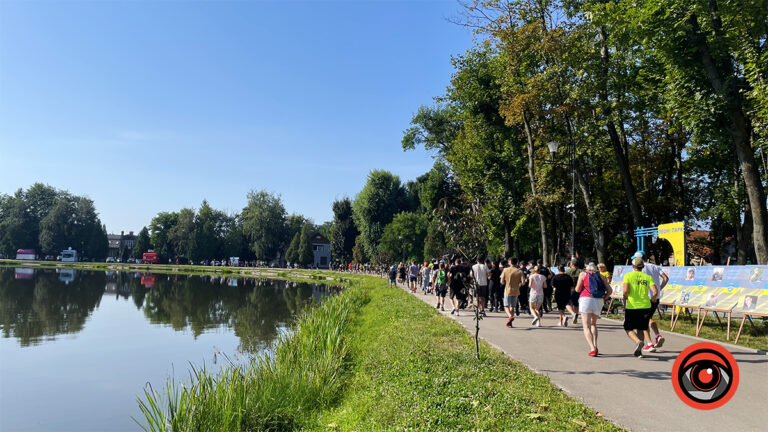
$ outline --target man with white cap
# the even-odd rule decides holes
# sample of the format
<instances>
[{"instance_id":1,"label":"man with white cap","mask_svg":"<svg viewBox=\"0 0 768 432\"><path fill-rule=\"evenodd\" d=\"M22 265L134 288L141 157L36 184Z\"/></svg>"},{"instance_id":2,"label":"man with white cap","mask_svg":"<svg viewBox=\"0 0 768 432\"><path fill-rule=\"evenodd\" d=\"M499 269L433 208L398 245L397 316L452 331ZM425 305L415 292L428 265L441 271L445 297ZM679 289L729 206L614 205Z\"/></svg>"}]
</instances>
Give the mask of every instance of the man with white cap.
<instances>
[{"instance_id":1,"label":"man with white cap","mask_svg":"<svg viewBox=\"0 0 768 432\"><path fill-rule=\"evenodd\" d=\"M669 281L668 277L661 266L649 263L647 255L642 251L637 251L632 258L642 258L644 265L641 270L644 273L652 277L659 293L655 301L652 301L651 308L651 318L649 322L650 330L655 334L654 347L659 348L662 346L665 340L660 332L657 324L652 318L658 309L659 301L663 289ZM649 297L652 295L649 289Z\"/></svg>"}]
</instances>

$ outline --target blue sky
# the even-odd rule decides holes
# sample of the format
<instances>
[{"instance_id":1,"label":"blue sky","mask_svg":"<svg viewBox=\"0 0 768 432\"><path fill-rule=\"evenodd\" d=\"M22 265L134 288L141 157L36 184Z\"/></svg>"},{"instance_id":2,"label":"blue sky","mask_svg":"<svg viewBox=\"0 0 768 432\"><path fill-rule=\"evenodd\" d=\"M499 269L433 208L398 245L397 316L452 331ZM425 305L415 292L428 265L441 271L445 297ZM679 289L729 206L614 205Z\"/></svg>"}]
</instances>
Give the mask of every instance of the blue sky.
<instances>
[{"instance_id":1,"label":"blue sky","mask_svg":"<svg viewBox=\"0 0 768 432\"><path fill-rule=\"evenodd\" d=\"M92 198L109 232L139 230L158 212L198 206L205 198L216 208L237 212L245 205L248 190L266 189L281 195L288 211L302 214L320 222L332 219L331 201L358 192L371 168L388 169L408 181L430 169L432 156L421 150L403 153L399 141L415 109L443 93L452 73L450 58L472 46L471 31L446 21L461 12L455 1L235 2L28 2L0 1L0 193L9 193L38 181Z\"/></svg>"}]
</instances>

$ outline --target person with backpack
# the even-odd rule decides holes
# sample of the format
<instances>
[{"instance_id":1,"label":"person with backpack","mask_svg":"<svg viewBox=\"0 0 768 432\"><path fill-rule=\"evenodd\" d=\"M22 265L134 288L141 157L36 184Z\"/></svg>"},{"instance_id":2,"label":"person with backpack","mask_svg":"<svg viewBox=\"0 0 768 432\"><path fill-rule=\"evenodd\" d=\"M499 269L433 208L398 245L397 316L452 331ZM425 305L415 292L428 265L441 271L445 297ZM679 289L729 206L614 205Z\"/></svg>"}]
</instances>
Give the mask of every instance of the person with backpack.
<instances>
[{"instance_id":1,"label":"person with backpack","mask_svg":"<svg viewBox=\"0 0 768 432\"><path fill-rule=\"evenodd\" d=\"M579 274L575 292L579 293L579 311L581 315L584 335L591 349L588 355L594 357L598 356L598 349L597 345L598 335L596 324L603 307L603 303L605 299L609 298L612 292L610 285L603 275L599 273L597 267L594 263L590 263L587 267L586 271Z\"/></svg>"},{"instance_id":2,"label":"person with backpack","mask_svg":"<svg viewBox=\"0 0 768 432\"><path fill-rule=\"evenodd\" d=\"M435 292L437 299L437 303L436 308L442 310L440 311L445 311L444 307L444 303L447 292L447 273L445 269L445 264L440 263L437 270L433 270L433 277L434 281L433 285L435 288Z\"/></svg>"}]
</instances>

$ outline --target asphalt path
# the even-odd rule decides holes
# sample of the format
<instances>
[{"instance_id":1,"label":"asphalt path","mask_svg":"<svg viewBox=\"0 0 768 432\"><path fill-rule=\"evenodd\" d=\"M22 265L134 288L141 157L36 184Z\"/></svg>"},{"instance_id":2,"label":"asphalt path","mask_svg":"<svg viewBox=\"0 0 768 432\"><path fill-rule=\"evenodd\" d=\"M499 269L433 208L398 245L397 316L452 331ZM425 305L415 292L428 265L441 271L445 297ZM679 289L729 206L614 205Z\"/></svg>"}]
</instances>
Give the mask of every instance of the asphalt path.
<instances>
[{"instance_id":1,"label":"asphalt path","mask_svg":"<svg viewBox=\"0 0 768 432\"><path fill-rule=\"evenodd\" d=\"M598 320L598 338L599 356L595 358L587 356L589 348L583 335L581 324L558 327L558 313L544 314L541 327L532 327L530 315L522 314L516 318L512 329L506 327L505 313L489 313L480 323L480 338L536 372L547 376L566 393L581 400L611 421L632 431L693 431L714 430L737 431L768 431L768 357L764 352L723 344L736 359L740 373L737 391L729 402L717 409L705 411L691 408L680 400L673 389L671 373L674 362L680 351L704 339L664 332L665 342L663 348L639 358L633 356L634 345L623 330L621 322L604 318ZM444 312L437 312L457 321L473 335L475 330L473 311L462 311L459 317L450 314L450 307ZM435 307L436 303L434 295L423 295L420 290L414 296Z\"/></svg>"}]
</instances>

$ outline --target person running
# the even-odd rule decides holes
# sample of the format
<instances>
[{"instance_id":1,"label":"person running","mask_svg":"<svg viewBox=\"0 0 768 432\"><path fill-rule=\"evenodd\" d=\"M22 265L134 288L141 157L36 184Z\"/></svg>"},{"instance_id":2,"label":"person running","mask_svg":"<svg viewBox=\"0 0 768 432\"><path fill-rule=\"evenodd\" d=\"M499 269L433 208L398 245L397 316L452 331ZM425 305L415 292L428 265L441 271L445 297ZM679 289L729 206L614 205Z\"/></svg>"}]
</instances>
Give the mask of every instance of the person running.
<instances>
[{"instance_id":1,"label":"person running","mask_svg":"<svg viewBox=\"0 0 768 432\"><path fill-rule=\"evenodd\" d=\"M582 270L580 267L580 261L575 257L570 260L569 268L566 272L572 279L572 289L570 298L567 309L571 313L570 317L573 324L577 324L579 300L580 295L575 291L575 287ZM567 326L567 319L566 317L565 325Z\"/></svg>"},{"instance_id":2,"label":"person running","mask_svg":"<svg viewBox=\"0 0 768 432\"><path fill-rule=\"evenodd\" d=\"M579 311L582 317L582 323L584 335L591 350L588 355L594 357L598 355L597 339L598 340L597 320L602 310L604 300L609 297L612 292L610 285L607 280L597 271L597 267L594 263L590 263L587 267L586 272L582 272L579 276L575 290L580 295L579 300Z\"/></svg>"},{"instance_id":3,"label":"person running","mask_svg":"<svg viewBox=\"0 0 768 432\"><path fill-rule=\"evenodd\" d=\"M423 292L425 296L430 290L432 286L430 276L431 276L432 268L430 267L428 262L424 262L424 265L421 269L421 274L423 286Z\"/></svg>"},{"instance_id":4,"label":"person running","mask_svg":"<svg viewBox=\"0 0 768 432\"><path fill-rule=\"evenodd\" d=\"M400 262L398 268L399 283L405 284L406 282L406 274L407 270L405 264L402 262ZM350 269L351 271L351 266Z\"/></svg>"},{"instance_id":5,"label":"person running","mask_svg":"<svg viewBox=\"0 0 768 432\"><path fill-rule=\"evenodd\" d=\"M478 256L476 259L476 263L472 266L470 274L476 287L476 293L478 313L479 313L485 316L485 306L488 295L488 283L490 271L483 261L482 257Z\"/></svg>"},{"instance_id":6,"label":"person running","mask_svg":"<svg viewBox=\"0 0 768 432\"><path fill-rule=\"evenodd\" d=\"M565 273L565 267L561 265L558 269L558 274L555 275L552 280L552 284L554 288L554 293L556 305L559 313L559 326L567 326L567 322L568 318L564 315L568 304L573 283L573 279L569 275Z\"/></svg>"},{"instance_id":7,"label":"person running","mask_svg":"<svg viewBox=\"0 0 768 432\"><path fill-rule=\"evenodd\" d=\"M396 286L396 284L397 272L398 268L396 264L393 264L389 270L389 277L390 287Z\"/></svg>"},{"instance_id":8,"label":"person running","mask_svg":"<svg viewBox=\"0 0 768 432\"><path fill-rule=\"evenodd\" d=\"M412 260L409 269L409 286L412 293L415 293L417 288L417 279L420 271L420 267Z\"/></svg>"},{"instance_id":9,"label":"person running","mask_svg":"<svg viewBox=\"0 0 768 432\"><path fill-rule=\"evenodd\" d=\"M654 347L659 348L663 346L665 339L660 332L658 326L653 317L658 308L662 291L669 281L668 275L664 272L662 267L648 262L648 257L644 252L640 251L635 253L635 257L642 257L644 264L642 272L652 277L658 289L658 294L655 301L652 301L651 306L651 317L649 321L650 330L655 334ZM651 294L649 291L649 297Z\"/></svg>"},{"instance_id":10,"label":"person running","mask_svg":"<svg viewBox=\"0 0 768 432\"><path fill-rule=\"evenodd\" d=\"M433 285L435 288L435 292L437 299L437 303L436 308L440 309L441 311L445 311L444 306L445 297L447 292L447 274L445 270L445 265L442 263L440 263L437 269L433 271Z\"/></svg>"},{"instance_id":11,"label":"person running","mask_svg":"<svg viewBox=\"0 0 768 432\"><path fill-rule=\"evenodd\" d=\"M537 266L531 269L531 273L528 278L529 290L529 297L530 311L534 317L531 324L541 328L541 312L540 308L544 301L544 288L548 282L544 275L540 274L541 268Z\"/></svg>"},{"instance_id":12,"label":"person running","mask_svg":"<svg viewBox=\"0 0 768 432\"><path fill-rule=\"evenodd\" d=\"M450 267L448 272L449 282L449 296L452 306L451 315L455 314L459 316L460 305L465 287L464 286L464 274L460 259L456 258L454 265Z\"/></svg>"},{"instance_id":13,"label":"person running","mask_svg":"<svg viewBox=\"0 0 768 432\"><path fill-rule=\"evenodd\" d=\"M528 299L529 290L528 277L530 273L526 261L521 261L519 267L523 275L522 286L521 284L520 288L519 300L516 307L516 315L520 316L520 312L525 312L530 314Z\"/></svg>"},{"instance_id":14,"label":"person running","mask_svg":"<svg viewBox=\"0 0 768 432\"><path fill-rule=\"evenodd\" d=\"M652 345L649 330L649 322L652 311L651 306L652 302L656 300L658 293L655 283L652 277L642 272L644 265L642 258L636 256L632 261L633 271L625 275L623 281L623 297L626 303L625 312L624 329L629 337L636 345L633 355L637 357L642 356L644 352L653 352L657 349ZM636 331L642 331L645 342L645 348L643 348L643 342ZM649 290L651 295L649 298Z\"/></svg>"},{"instance_id":15,"label":"person running","mask_svg":"<svg viewBox=\"0 0 768 432\"><path fill-rule=\"evenodd\" d=\"M489 294L491 301L491 312L501 312L503 309L503 294L504 288L501 283L501 272L502 274L501 262L497 261L493 261L491 267L489 285Z\"/></svg>"},{"instance_id":16,"label":"person running","mask_svg":"<svg viewBox=\"0 0 768 432\"><path fill-rule=\"evenodd\" d=\"M552 311L552 305L553 287L551 281L553 276L551 271L543 263L543 259L538 259L537 264L539 268L539 274L545 276L547 282L544 288L544 301L542 305L543 311L548 313Z\"/></svg>"},{"instance_id":17,"label":"person running","mask_svg":"<svg viewBox=\"0 0 768 432\"><path fill-rule=\"evenodd\" d=\"M513 327L512 323L515 318L515 308L518 302L518 298L520 294L520 289L524 276L523 272L517 267L517 258L510 258L508 261L508 266L502 271L501 278L501 282L504 286L504 292L503 305L508 318L506 325L507 327L511 328Z\"/></svg>"}]
</instances>

